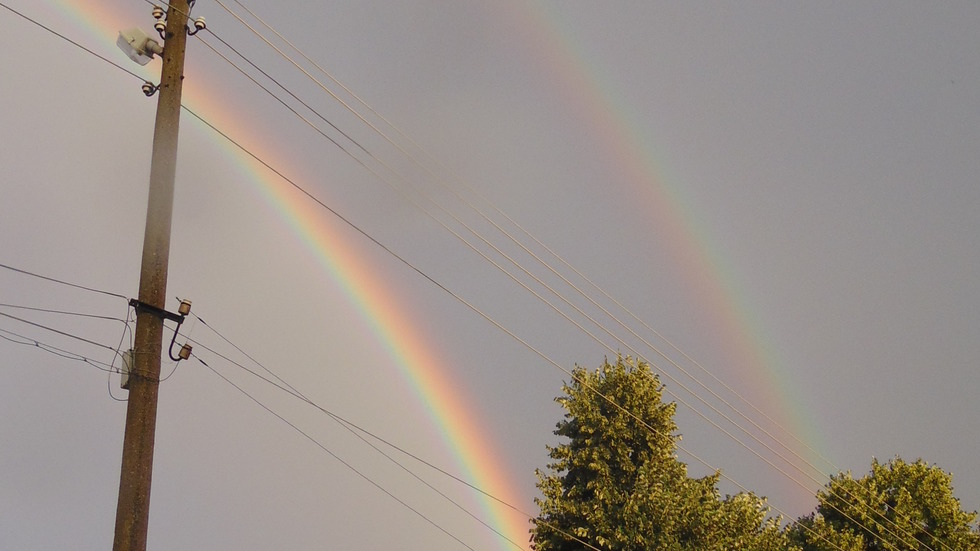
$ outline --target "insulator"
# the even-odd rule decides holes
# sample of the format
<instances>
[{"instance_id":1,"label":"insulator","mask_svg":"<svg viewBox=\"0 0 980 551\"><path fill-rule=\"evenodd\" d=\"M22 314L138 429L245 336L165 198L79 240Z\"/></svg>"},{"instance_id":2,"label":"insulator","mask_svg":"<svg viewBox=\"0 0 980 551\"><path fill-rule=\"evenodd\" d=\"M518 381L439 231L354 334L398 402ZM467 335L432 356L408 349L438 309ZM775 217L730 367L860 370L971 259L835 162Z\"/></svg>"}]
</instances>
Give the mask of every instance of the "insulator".
<instances>
[{"instance_id":1,"label":"insulator","mask_svg":"<svg viewBox=\"0 0 980 551\"><path fill-rule=\"evenodd\" d=\"M183 360L188 360L192 352L192 346L188 344L184 344L178 353L178 357Z\"/></svg>"}]
</instances>

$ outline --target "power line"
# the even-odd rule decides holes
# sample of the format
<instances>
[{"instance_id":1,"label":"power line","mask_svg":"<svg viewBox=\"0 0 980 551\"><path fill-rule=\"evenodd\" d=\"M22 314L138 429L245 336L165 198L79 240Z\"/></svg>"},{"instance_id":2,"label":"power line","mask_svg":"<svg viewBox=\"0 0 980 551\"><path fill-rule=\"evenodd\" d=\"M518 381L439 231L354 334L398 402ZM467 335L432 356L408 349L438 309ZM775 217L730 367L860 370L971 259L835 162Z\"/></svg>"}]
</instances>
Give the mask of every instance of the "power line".
<instances>
[{"instance_id":1,"label":"power line","mask_svg":"<svg viewBox=\"0 0 980 551\"><path fill-rule=\"evenodd\" d=\"M341 425L379 453L486 527L514 546L523 549L520 544L516 543L498 530L464 508L444 493L435 488L397 460L364 438L370 438L463 485L531 520L533 516L520 508L499 498L487 491L390 441L335 413L316 403L227 338L197 315L192 314L208 328L236 350L277 380L276 381L266 378L238 362L197 341L192 342L264 382L309 405ZM587 542L545 521L541 522L546 525L591 549L599 550Z\"/></svg>"},{"instance_id":2,"label":"power line","mask_svg":"<svg viewBox=\"0 0 980 551\"><path fill-rule=\"evenodd\" d=\"M507 503L486 491L398 446L316 403L260 362L255 359L208 324L199 317L197 319L223 340L249 359L253 363L262 369L278 382L273 381L237 362L196 341L193 342L268 384L309 405L339 424L377 452L472 518L517 548L522 549L520 545L461 505L443 492L439 490L387 453L365 438L367 436L421 463L483 495L518 512L525 513L512 504Z\"/></svg>"},{"instance_id":3,"label":"power line","mask_svg":"<svg viewBox=\"0 0 980 551\"><path fill-rule=\"evenodd\" d=\"M56 283L63 285L88 291L118 298L125 300L130 300L126 296L116 293L86 286L46 276L4 264L0 264L0 268ZM46 30L52 31L43 25L37 24ZM0 6L7 7L1 1ZM71 44L77 44L66 38ZM64 38L62 35L55 33L60 37Z\"/></svg>"},{"instance_id":4,"label":"power line","mask_svg":"<svg viewBox=\"0 0 980 551\"><path fill-rule=\"evenodd\" d=\"M93 359L81 354L70 351L15 332L0 328L0 338L15 344L33 347L66 359L82 362L88 364L97 369L110 373L118 373L118 369L112 364ZM100 345L111 350L113 349L107 345Z\"/></svg>"},{"instance_id":5,"label":"power line","mask_svg":"<svg viewBox=\"0 0 980 551\"><path fill-rule=\"evenodd\" d=\"M395 450L480 493L498 503L524 516L530 520L550 527L569 538L591 549L598 551L595 547L578 537L547 521L537 519L529 513L503 500L449 472L389 441L328 410L314 402L283 380L271 370L248 355L239 347L223 336L219 336L268 373L283 384L278 383L261 375L241 364L196 341L192 341L197 345L213 353L257 378L297 399L301 400L342 425L370 437ZM805 525L801 525L804 530L842 551L842 549ZM374 449L420 480L417 476L396 460L372 445ZM484 522L479 521L512 544L517 544ZM590 391L607 400L612 400L590 387ZM748 491L735 481L722 474L721 475L740 487L744 491ZM646 426L651 432L660 433L648 425ZM785 514L777 507L773 507L779 514ZM575 379L589 387L587 383L571 376ZM205 323L212 331L217 332ZM842 515L847 516L844 512L840 511ZM627 411L630 416L636 416ZM436 490L442 496L448 498ZM459 506L450 499L453 504Z\"/></svg>"},{"instance_id":6,"label":"power line","mask_svg":"<svg viewBox=\"0 0 980 551\"><path fill-rule=\"evenodd\" d=\"M416 515L468 549L475 551L475 549L444 528L414 507L398 497L362 472L349 462L345 460L329 449L312 436L256 398L195 355L196 359L216 375L248 398L260 407L300 434L361 478Z\"/></svg>"},{"instance_id":7,"label":"power line","mask_svg":"<svg viewBox=\"0 0 980 551\"><path fill-rule=\"evenodd\" d=\"M369 153L360 143L338 127L332 122L295 94L278 80L249 59L237 49L226 41L219 35L210 30L209 33L225 46L246 62L261 74L275 84L281 89L327 124L346 138L352 143L366 153ZM219 53L212 46L206 45L212 50L233 66L252 80L253 82L278 100L279 98L272 92L253 79L244 71L232 62L226 57ZM336 142L332 142L342 149L345 149Z\"/></svg>"},{"instance_id":8,"label":"power line","mask_svg":"<svg viewBox=\"0 0 980 551\"><path fill-rule=\"evenodd\" d=\"M18 16L39 27L55 35L77 47L122 71L142 80L145 80L141 76L127 68L109 59L81 44L26 15L10 7L4 3L0 1L0 7L4 8Z\"/></svg>"},{"instance_id":9,"label":"power line","mask_svg":"<svg viewBox=\"0 0 980 551\"><path fill-rule=\"evenodd\" d=\"M69 311L50 309L5 303L0 303L0 308L8 308L32 311L37 312L57 314L63 315L105 320L110 321L116 321L126 324L127 320L115 317L102 315L91 314L79 312Z\"/></svg>"},{"instance_id":10,"label":"power line","mask_svg":"<svg viewBox=\"0 0 980 551\"><path fill-rule=\"evenodd\" d=\"M63 331L41 324L20 318L6 313L0 312L0 316L15 320L16 321L33 326L86 343L115 352L113 348L107 345L90 340L74 334Z\"/></svg>"}]
</instances>

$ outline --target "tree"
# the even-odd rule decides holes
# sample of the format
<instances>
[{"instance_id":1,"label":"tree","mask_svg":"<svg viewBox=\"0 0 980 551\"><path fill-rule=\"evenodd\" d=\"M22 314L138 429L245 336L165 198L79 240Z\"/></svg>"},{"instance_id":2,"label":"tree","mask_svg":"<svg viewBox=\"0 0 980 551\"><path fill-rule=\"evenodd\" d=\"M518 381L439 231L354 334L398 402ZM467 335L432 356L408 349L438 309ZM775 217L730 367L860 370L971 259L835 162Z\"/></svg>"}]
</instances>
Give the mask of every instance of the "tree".
<instances>
[{"instance_id":1,"label":"tree","mask_svg":"<svg viewBox=\"0 0 980 551\"><path fill-rule=\"evenodd\" d=\"M843 549L847 551L909 550L960 551L980 550L980 534L973 526L978 513L961 511L960 501L953 496L951 475L919 459L910 464L897 457L884 465L873 459L871 473L857 480L848 472L833 476L828 484L817 493L818 505L815 513L800 519L787 530L789 539L805 551L822 551L826 549Z\"/></svg>"},{"instance_id":2,"label":"tree","mask_svg":"<svg viewBox=\"0 0 980 551\"><path fill-rule=\"evenodd\" d=\"M776 519L767 518L766 502L752 494L740 494L722 499L716 486L720 473L696 479L688 477L686 465L676 458L677 428L673 420L676 404L662 402L662 386L647 364L620 357L613 365L607 361L594 373L576 366L571 381L563 386L564 395L555 399L567 411L554 432L565 441L548 449L551 460L546 472L536 470L541 497L535 500L540 510L531 530L533 547L538 551L565 551L592 548L613 551L666 549L673 550L783 549L786 542Z\"/></svg>"}]
</instances>

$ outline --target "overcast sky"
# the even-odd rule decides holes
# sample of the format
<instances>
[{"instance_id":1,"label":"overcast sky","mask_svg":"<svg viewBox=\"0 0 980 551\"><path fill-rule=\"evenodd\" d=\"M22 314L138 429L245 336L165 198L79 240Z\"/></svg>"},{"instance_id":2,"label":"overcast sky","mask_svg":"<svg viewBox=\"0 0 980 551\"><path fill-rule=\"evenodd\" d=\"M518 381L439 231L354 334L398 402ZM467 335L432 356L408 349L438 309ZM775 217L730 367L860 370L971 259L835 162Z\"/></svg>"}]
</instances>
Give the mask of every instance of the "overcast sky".
<instances>
[{"instance_id":1,"label":"overcast sky","mask_svg":"<svg viewBox=\"0 0 980 551\"><path fill-rule=\"evenodd\" d=\"M651 361L678 407L682 459L697 477L721 469L723 494L747 489L768 497L774 513L794 518L813 511L815 490L836 471L868 472L872 458L922 458L949 471L964 509L980 509L976 395L980 388L980 185L980 6L974 3L368 2L238 2L200 0L192 14L206 16L209 31L189 39L184 104L293 182L283 180L185 111L182 115L168 297L190 297L195 315L180 330L200 344L188 362L165 362L159 413L149 544L156 549L526 549L526 519L503 514L455 476L534 515L535 468L543 468L561 410L553 401L574 364L593 368L619 352ZM0 7L0 236L0 264L127 297L137 294L155 101L142 95L138 79ZM4 548L106 549L112 541L125 406L112 350L128 344L126 300L0 268L0 542ZM155 83L160 61L137 67L114 46L117 29L152 26L149 3L136 0L2 0L4 4ZM375 449L325 415L232 364L264 373L236 346L316 403L444 471L440 472L362 433ZM360 103L247 14L244 3L367 104ZM228 12L241 16L305 68L299 71ZM298 117L206 46L239 64L302 116ZM305 107L242 60L219 37L303 100ZM294 183L336 213L302 196Z\"/></svg>"}]
</instances>

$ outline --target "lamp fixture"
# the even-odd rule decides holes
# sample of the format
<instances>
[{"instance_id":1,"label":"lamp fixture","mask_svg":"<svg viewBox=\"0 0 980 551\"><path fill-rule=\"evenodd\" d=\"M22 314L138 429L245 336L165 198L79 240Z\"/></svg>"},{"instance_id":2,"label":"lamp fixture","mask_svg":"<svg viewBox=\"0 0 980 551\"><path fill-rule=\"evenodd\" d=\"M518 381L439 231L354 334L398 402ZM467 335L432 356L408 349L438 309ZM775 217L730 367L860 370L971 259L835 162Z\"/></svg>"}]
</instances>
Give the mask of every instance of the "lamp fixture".
<instances>
[{"instance_id":1,"label":"lamp fixture","mask_svg":"<svg viewBox=\"0 0 980 551\"><path fill-rule=\"evenodd\" d=\"M116 44L133 61L141 65L146 65L154 56L163 54L163 47L154 39L148 36L142 29L137 28L133 28L119 32Z\"/></svg>"}]
</instances>

